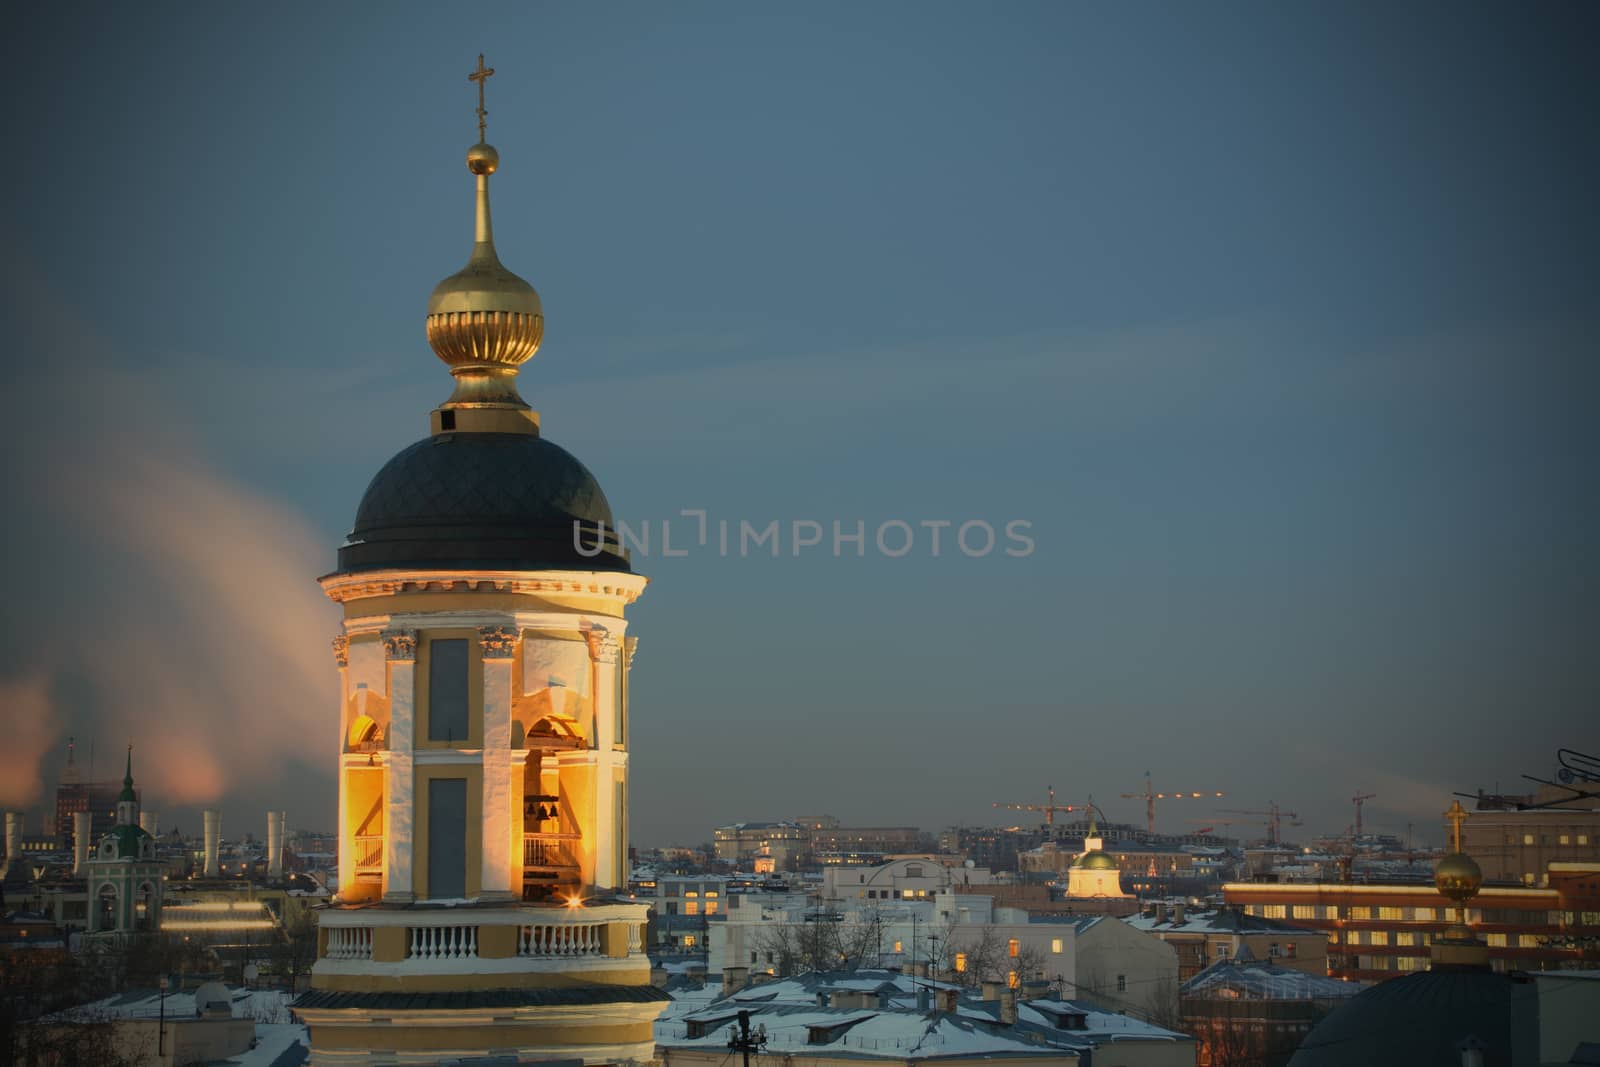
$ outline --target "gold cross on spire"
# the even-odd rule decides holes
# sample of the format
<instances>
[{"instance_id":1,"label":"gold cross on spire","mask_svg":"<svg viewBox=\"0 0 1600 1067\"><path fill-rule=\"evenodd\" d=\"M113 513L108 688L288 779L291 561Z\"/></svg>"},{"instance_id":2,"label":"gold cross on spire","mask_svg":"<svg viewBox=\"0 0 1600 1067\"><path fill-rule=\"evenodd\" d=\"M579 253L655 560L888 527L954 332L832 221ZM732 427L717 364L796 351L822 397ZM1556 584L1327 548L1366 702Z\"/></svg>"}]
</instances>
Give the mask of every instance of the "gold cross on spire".
<instances>
[{"instance_id":1,"label":"gold cross on spire","mask_svg":"<svg viewBox=\"0 0 1600 1067\"><path fill-rule=\"evenodd\" d=\"M1457 799L1453 801L1451 809L1444 813L1444 818L1451 823L1452 852L1458 853L1462 851L1461 840L1461 831L1462 823L1468 818L1468 814Z\"/></svg>"},{"instance_id":2,"label":"gold cross on spire","mask_svg":"<svg viewBox=\"0 0 1600 1067\"><path fill-rule=\"evenodd\" d=\"M487 78L495 73L494 69L485 67L483 54L480 53L476 70L469 74L469 80L476 82L478 86L479 102L476 112L478 116L479 134L479 143L485 142L487 111L485 107L484 89Z\"/></svg>"}]
</instances>

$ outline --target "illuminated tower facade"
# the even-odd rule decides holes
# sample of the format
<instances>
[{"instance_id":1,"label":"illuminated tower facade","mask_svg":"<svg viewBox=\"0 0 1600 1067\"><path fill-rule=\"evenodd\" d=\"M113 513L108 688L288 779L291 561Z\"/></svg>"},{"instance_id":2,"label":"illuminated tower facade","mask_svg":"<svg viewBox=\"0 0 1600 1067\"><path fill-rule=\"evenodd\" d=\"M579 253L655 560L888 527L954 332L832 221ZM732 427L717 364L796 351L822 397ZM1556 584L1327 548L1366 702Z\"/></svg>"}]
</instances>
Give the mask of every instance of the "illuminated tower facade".
<instances>
[{"instance_id":1,"label":"illuminated tower facade","mask_svg":"<svg viewBox=\"0 0 1600 1067\"><path fill-rule=\"evenodd\" d=\"M339 718L339 891L321 914L313 987L295 1006L310 1028L313 1064L399 1063L495 1053L611 1064L652 1058L652 1022L666 997L650 986L642 937L647 907L617 899L627 880L628 676L634 648L624 611L645 587L616 538L608 502L592 474L573 456L541 435L539 418L516 392L515 375L541 344L544 321L538 293L497 258L489 207L489 180L500 164L497 151L482 140L484 66L478 68L480 139L466 154L476 185L474 244L467 266L435 287L425 320L428 343L454 376L454 394L430 415L430 435L395 455L371 481L324 589L345 613L334 647L341 683Z\"/></svg>"}]
</instances>

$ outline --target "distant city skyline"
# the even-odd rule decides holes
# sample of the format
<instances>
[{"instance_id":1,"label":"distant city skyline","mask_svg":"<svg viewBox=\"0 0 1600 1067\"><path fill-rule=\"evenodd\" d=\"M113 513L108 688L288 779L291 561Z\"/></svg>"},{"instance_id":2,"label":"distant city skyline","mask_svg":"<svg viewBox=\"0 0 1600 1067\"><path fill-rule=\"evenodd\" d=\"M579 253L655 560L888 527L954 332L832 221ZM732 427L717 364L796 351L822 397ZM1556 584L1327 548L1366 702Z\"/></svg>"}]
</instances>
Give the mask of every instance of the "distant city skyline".
<instances>
[{"instance_id":1,"label":"distant city skyline","mask_svg":"<svg viewBox=\"0 0 1600 1067\"><path fill-rule=\"evenodd\" d=\"M0 701L12 741L0 755L0 807L44 811L70 734L112 753L133 742L146 809L189 831L218 802L230 837L287 808L291 828L332 826L336 612L319 591L365 485L388 456L422 436L450 381L422 338L427 291L466 259L472 202L461 156L477 134L470 70L480 51L494 68L487 133L501 153L494 215L501 257L543 294L546 342L520 381L546 432L594 471L619 520L677 522L686 510L786 531L782 553L640 553L650 586L633 608L633 843L700 843L718 823L824 810L848 821L938 828L991 822L994 802L1094 796L1114 819L1140 823L1145 771L1160 789L1226 790L1217 806L1298 811L1308 833L1348 826L1359 789L1371 828L1438 844L1451 790L1529 791L1563 746L1595 750L1594 581L1597 225L1592 6L1331 8L882 5L494 8L470 26L425 7L136 10L67 5L33 11L3 43L12 195L2 265L13 445L0 488L7 510ZM968 519L992 524L997 551L880 552L877 530ZM789 552L796 522L864 528L865 552ZM1004 553L1009 521L1026 521L1030 553ZM1215 809L1160 812L1167 829Z\"/></svg>"}]
</instances>

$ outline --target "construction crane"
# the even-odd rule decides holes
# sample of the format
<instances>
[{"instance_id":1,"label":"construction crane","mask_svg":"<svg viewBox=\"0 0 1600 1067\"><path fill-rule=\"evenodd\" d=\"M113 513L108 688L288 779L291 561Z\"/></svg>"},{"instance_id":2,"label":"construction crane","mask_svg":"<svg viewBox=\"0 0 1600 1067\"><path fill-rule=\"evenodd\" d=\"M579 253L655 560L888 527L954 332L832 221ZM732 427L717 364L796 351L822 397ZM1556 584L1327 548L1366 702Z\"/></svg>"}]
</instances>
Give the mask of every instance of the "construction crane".
<instances>
[{"instance_id":1,"label":"construction crane","mask_svg":"<svg viewBox=\"0 0 1600 1067\"><path fill-rule=\"evenodd\" d=\"M1065 812L1082 811L1093 805L1091 800L1090 805L1055 805L1055 792L1052 786L1047 787L1048 801L1045 805L1023 804L1017 804L994 802L993 807L998 809L1007 810L1045 812L1046 818L1046 825L1053 825L1055 812Z\"/></svg>"},{"instance_id":2,"label":"construction crane","mask_svg":"<svg viewBox=\"0 0 1600 1067\"><path fill-rule=\"evenodd\" d=\"M1084 805L1055 805L1055 792L1053 786L1048 786L1047 790L1048 801L1045 805L993 802L993 808L1006 810L1044 812L1046 817L1046 825L1053 825L1055 812L1070 812L1084 809Z\"/></svg>"},{"instance_id":3,"label":"construction crane","mask_svg":"<svg viewBox=\"0 0 1600 1067\"><path fill-rule=\"evenodd\" d=\"M1363 794L1358 791L1352 798L1355 808L1354 836L1359 837L1363 834L1362 806L1365 801L1374 798L1376 794Z\"/></svg>"},{"instance_id":4,"label":"construction crane","mask_svg":"<svg viewBox=\"0 0 1600 1067\"><path fill-rule=\"evenodd\" d=\"M1147 814L1147 831L1153 835L1155 831L1155 802L1159 799L1198 799L1221 798L1226 795L1222 792L1155 792L1152 787L1150 774L1147 770L1144 792L1138 793L1121 793L1123 799L1145 799Z\"/></svg>"},{"instance_id":5,"label":"construction crane","mask_svg":"<svg viewBox=\"0 0 1600 1067\"><path fill-rule=\"evenodd\" d=\"M1269 845L1277 845L1280 840L1280 820L1285 817L1291 820L1291 825L1299 825L1299 817L1297 813L1282 811L1274 801L1267 810L1218 809L1229 814L1235 814L1267 816L1267 840Z\"/></svg>"}]
</instances>

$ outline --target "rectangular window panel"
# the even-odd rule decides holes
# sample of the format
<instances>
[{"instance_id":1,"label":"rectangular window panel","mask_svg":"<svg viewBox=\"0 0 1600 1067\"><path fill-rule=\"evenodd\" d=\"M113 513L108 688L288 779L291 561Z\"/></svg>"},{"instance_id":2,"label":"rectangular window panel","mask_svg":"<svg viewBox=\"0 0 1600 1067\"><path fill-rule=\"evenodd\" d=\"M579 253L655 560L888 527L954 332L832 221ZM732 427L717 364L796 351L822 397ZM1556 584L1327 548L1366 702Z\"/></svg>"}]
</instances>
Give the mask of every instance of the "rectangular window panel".
<instances>
[{"instance_id":1,"label":"rectangular window panel","mask_svg":"<svg viewBox=\"0 0 1600 1067\"><path fill-rule=\"evenodd\" d=\"M428 784L428 896L434 899L464 898L466 894L466 779L462 778L432 779Z\"/></svg>"},{"instance_id":2,"label":"rectangular window panel","mask_svg":"<svg viewBox=\"0 0 1600 1067\"><path fill-rule=\"evenodd\" d=\"M464 741L469 737L468 714L468 645L465 639L436 639L429 642L429 741Z\"/></svg>"}]
</instances>

